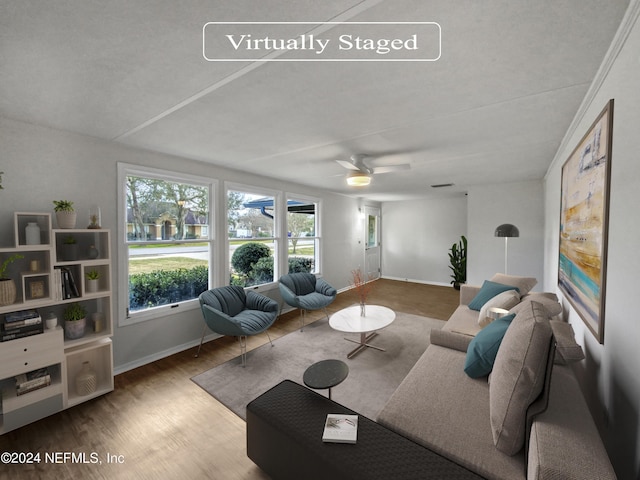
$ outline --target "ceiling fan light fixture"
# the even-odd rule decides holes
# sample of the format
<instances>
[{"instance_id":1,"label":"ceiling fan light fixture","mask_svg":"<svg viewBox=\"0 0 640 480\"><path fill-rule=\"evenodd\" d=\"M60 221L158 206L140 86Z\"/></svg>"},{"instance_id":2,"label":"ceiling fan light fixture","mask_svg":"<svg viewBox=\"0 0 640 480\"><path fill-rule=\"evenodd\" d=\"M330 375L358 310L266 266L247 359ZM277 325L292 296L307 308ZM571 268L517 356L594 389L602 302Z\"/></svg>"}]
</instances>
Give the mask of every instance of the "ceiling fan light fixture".
<instances>
[{"instance_id":1,"label":"ceiling fan light fixture","mask_svg":"<svg viewBox=\"0 0 640 480\"><path fill-rule=\"evenodd\" d=\"M349 186L355 186L357 187L370 185L371 181L371 177L369 174L362 172L352 172L348 174L346 179Z\"/></svg>"}]
</instances>

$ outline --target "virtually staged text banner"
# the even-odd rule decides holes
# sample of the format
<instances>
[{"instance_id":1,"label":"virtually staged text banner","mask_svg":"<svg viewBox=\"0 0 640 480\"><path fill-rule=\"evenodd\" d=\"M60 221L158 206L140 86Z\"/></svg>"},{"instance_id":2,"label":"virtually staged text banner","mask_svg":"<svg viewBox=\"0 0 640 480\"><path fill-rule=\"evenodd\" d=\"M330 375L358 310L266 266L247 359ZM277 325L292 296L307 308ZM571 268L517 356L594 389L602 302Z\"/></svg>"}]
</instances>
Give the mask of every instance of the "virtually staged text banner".
<instances>
[{"instance_id":1,"label":"virtually staged text banner","mask_svg":"<svg viewBox=\"0 0 640 480\"><path fill-rule=\"evenodd\" d=\"M309 22L207 22L203 28L203 57L209 61L384 61L437 61L441 54L441 26L434 22L325 22L321 23Z\"/></svg>"}]
</instances>

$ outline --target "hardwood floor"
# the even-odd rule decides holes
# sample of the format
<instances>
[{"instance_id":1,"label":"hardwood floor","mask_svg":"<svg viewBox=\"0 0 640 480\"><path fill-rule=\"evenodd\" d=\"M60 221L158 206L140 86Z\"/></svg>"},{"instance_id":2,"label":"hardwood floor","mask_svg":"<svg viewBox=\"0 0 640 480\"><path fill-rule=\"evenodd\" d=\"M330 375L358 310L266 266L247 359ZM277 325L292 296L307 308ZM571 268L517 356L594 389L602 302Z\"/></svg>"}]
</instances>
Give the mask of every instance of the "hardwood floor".
<instances>
[{"instance_id":1,"label":"hardwood floor","mask_svg":"<svg viewBox=\"0 0 640 480\"><path fill-rule=\"evenodd\" d=\"M116 376L114 392L29 425L0 437L0 452L20 452L41 453L40 465L0 465L0 479L184 479L259 479L268 478L246 457L245 440L245 423L189 379L194 376L239 355L238 341L226 336L204 344L199 358L194 358L194 348ZM397 311L447 320L458 304L458 292L451 288L388 280L376 281L368 303L385 305ZM273 340L299 328L299 310L281 316L269 331ZM330 314L355 302L353 294L345 291L328 309ZM249 338L248 351L269 341L265 334ZM325 317L321 311L307 315L308 323ZM74 454L76 458L64 458L65 454ZM86 463L79 463L84 453Z\"/></svg>"}]
</instances>

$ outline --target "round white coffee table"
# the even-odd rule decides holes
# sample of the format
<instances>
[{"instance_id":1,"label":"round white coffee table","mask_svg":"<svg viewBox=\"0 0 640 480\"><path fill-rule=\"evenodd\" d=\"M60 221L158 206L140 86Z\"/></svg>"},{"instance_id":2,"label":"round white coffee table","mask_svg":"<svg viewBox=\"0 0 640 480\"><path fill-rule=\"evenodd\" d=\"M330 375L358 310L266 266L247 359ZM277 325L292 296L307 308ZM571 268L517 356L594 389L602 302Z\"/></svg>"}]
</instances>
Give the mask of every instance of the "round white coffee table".
<instances>
[{"instance_id":1,"label":"round white coffee table","mask_svg":"<svg viewBox=\"0 0 640 480\"><path fill-rule=\"evenodd\" d=\"M333 314L330 318L329 325L335 330L350 333L360 333L360 342L345 337L345 340L357 343L358 347L351 351L347 356L349 359L367 348L373 348L382 351L386 351L382 348L368 343L371 339L377 335L376 331L385 327L392 323L395 318L395 313L387 307L375 305L366 305L366 316L362 317L360 314L360 306L356 305L341 310Z\"/></svg>"}]
</instances>

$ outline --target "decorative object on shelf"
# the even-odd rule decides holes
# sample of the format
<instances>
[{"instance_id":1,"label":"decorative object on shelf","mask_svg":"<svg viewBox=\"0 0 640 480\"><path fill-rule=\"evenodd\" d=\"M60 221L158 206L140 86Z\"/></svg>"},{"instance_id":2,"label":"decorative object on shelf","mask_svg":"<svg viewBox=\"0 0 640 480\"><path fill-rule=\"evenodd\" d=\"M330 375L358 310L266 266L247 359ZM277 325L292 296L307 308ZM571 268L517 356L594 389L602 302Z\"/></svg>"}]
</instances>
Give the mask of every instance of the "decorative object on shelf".
<instances>
[{"instance_id":1,"label":"decorative object on shelf","mask_svg":"<svg viewBox=\"0 0 640 480\"><path fill-rule=\"evenodd\" d=\"M56 313L50 312L45 320L47 329L52 329L56 328L58 324L58 320L55 314Z\"/></svg>"},{"instance_id":2,"label":"decorative object on shelf","mask_svg":"<svg viewBox=\"0 0 640 480\"><path fill-rule=\"evenodd\" d=\"M98 333L102 331L104 327L104 313L100 312L94 312L91 316L93 322L94 332Z\"/></svg>"},{"instance_id":3,"label":"decorative object on shelf","mask_svg":"<svg viewBox=\"0 0 640 480\"><path fill-rule=\"evenodd\" d=\"M76 223L77 215L73 207L73 202L64 200L54 200L54 210L56 214L56 218L59 228L64 229L71 229L75 228Z\"/></svg>"},{"instance_id":4,"label":"decorative object on shelf","mask_svg":"<svg viewBox=\"0 0 640 480\"><path fill-rule=\"evenodd\" d=\"M80 304L76 302L73 302L64 309L63 314L65 334L68 339L75 339L80 338L85 334L86 320L86 309Z\"/></svg>"},{"instance_id":5,"label":"decorative object on shelf","mask_svg":"<svg viewBox=\"0 0 640 480\"><path fill-rule=\"evenodd\" d=\"M0 172L0 189L4 189L4 187L2 185L2 176L4 173L5 172Z\"/></svg>"},{"instance_id":6,"label":"decorative object on shelf","mask_svg":"<svg viewBox=\"0 0 640 480\"><path fill-rule=\"evenodd\" d=\"M31 260L30 263L30 271L33 272L39 272L40 270L40 262L37 260Z\"/></svg>"},{"instance_id":7,"label":"decorative object on shelf","mask_svg":"<svg viewBox=\"0 0 640 480\"><path fill-rule=\"evenodd\" d=\"M94 293L98 291L99 287L99 282L100 274L98 270L94 269L85 272L86 280L87 292Z\"/></svg>"},{"instance_id":8,"label":"decorative object on shelf","mask_svg":"<svg viewBox=\"0 0 640 480\"><path fill-rule=\"evenodd\" d=\"M29 294L28 299L30 300L44 298L46 295L46 285L44 280L36 279L28 279L27 283L29 290Z\"/></svg>"},{"instance_id":9,"label":"decorative object on shelf","mask_svg":"<svg viewBox=\"0 0 640 480\"><path fill-rule=\"evenodd\" d=\"M466 283L466 275L467 271L466 267L467 257L467 238L463 235L457 244L453 244L449 251L450 266L449 267L453 272L451 276L454 279L450 282L456 290L460 290L460 285Z\"/></svg>"},{"instance_id":10,"label":"decorative object on shelf","mask_svg":"<svg viewBox=\"0 0 640 480\"><path fill-rule=\"evenodd\" d=\"M352 270L352 278L353 288L358 299L360 307L360 316L366 316L366 301L369 294L373 286L372 282L373 278L371 275L368 279L364 279L364 275L361 271L359 267L358 269Z\"/></svg>"},{"instance_id":11,"label":"decorative object on shelf","mask_svg":"<svg viewBox=\"0 0 640 480\"><path fill-rule=\"evenodd\" d=\"M28 222L25 228L26 245L39 245L41 242L41 233L39 225L35 222Z\"/></svg>"},{"instance_id":12,"label":"decorative object on shelf","mask_svg":"<svg viewBox=\"0 0 640 480\"><path fill-rule=\"evenodd\" d=\"M10 305L15 303L17 294L16 285L14 280L5 275L9 265L16 260L24 258L22 254L14 254L3 261L0 267L0 306Z\"/></svg>"},{"instance_id":13,"label":"decorative object on shelf","mask_svg":"<svg viewBox=\"0 0 640 480\"><path fill-rule=\"evenodd\" d=\"M76 393L81 396L85 396L95 392L97 387L97 375L91 366L90 361L84 361L81 369L75 379Z\"/></svg>"},{"instance_id":14,"label":"decorative object on shelf","mask_svg":"<svg viewBox=\"0 0 640 480\"><path fill-rule=\"evenodd\" d=\"M97 259L99 256L99 251L93 244L91 245L90 246L88 252L88 258L91 259Z\"/></svg>"},{"instance_id":15,"label":"decorative object on shelf","mask_svg":"<svg viewBox=\"0 0 640 480\"><path fill-rule=\"evenodd\" d=\"M504 273L507 274L507 264L508 242L508 238L519 237L519 232L518 228L514 225L510 224L502 224L497 227L494 233L494 237L503 237L505 240L505 268Z\"/></svg>"},{"instance_id":16,"label":"decorative object on shelf","mask_svg":"<svg viewBox=\"0 0 640 480\"><path fill-rule=\"evenodd\" d=\"M63 239L62 250L62 261L78 261L78 246L75 237L68 235Z\"/></svg>"},{"instance_id":17,"label":"decorative object on shelf","mask_svg":"<svg viewBox=\"0 0 640 480\"><path fill-rule=\"evenodd\" d=\"M91 206L89 211L89 215L90 223L87 228L90 229L101 229L101 212L100 207L96 206Z\"/></svg>"}]
</instances>

